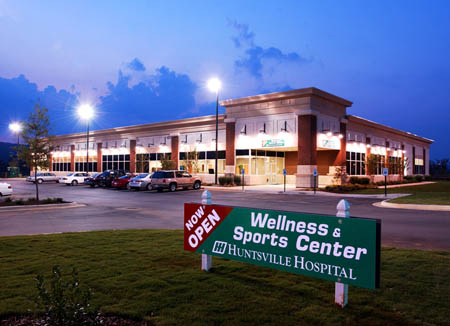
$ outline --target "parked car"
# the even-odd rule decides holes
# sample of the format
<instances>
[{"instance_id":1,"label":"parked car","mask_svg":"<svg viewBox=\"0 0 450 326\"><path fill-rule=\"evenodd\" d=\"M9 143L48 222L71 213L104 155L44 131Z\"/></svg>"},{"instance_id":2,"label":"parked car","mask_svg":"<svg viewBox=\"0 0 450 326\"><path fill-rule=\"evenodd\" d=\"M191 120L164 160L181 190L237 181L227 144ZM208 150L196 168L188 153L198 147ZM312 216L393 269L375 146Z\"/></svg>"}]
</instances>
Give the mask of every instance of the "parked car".
<instances>
[{"instance_id":1,"label":"parked car","mask_svg":"<svg viewBox=\"0 0 450 326\"><path fill-rule=\"evenodd\" d=\"M114 180L115 179L119 178L127 174L127 171L123 170L106 170L94 178L90 184L90 187L94 188L95 186L104 187L111 187Z\"/></svg>"},{"instance_id":2,"label":"parked car","mask_svg":"<svg viewBox=\"0 0 450 326\"><path fill-rule=\"evenodd\" d=\"M74 186L84 183L85 179L90 177L90 175L88 173L84 172L74 172L76 173L71 173L63 177L60 177L59 179L59 183L66 184L67 186L71 185Z\"/></svg>"},{"instance_id":3,"label":"parked car","mask_svg":"<svg viewBox=\"0 0 450 326\"><path fill-rule=\"evenodd\" d=\"M93 179L94 179L102 173L95 173L93 174L89 177L85 178L84 183L85 185L89 185L93 184Z\"/></svg>"},{"instance_id":4,"label":"parked car","mask_svg":"<svg viewBox=\"0 0 450 326\"><path fill-rule=\"evenodd\" d=\"M11 185L7 183L0 183L0 196L3 196L12 195L13 190Z\"/></svg>"},{"instance_id":5,"label":"parked car","mask_svg":"<svg viewBox=\"0 0 450 326\"><path fill-rule=\"evenodd\" d=\"M125 188L130 189L129 183L132 178L136 176L133 174L128 174L123 176L122 176L113 180L112 183L112 187L118 189L123 189Z\"/></svg>"},{"instance_id":6,"label":"parked car","mask_svg":"<svg viewBox=\"0 0 450 326\"><path fill-rule=\"evenodd\" d=\"M41 184L44 182L54 182L58 183L58 178L54 173L46 172L38 172L36 176L37 183ZM33 175L31 175L26 178L26 181L35 183L35 176Z\"/></svg>"},{"instance_id":7,"label":"parked car","mask_svg":"<svg viewBox=\"0 0 450 326\"><path fill-rule=\"evenodd\" d=\"M194 189L200 189L201 185L201 180L199 177L195 177L184 171L171 170L169 171L160 170L155 172L152 177L152 188L162 192L163 189L167 189L172 192L176 191L179 188L188 189L186 188L191 187Z\"/></svg>"},{"instance_id":8,"label":"parked car","mask_svg":"<svg viewBox=\"0 0 450 326\"><path fill-rule=\"evenodd\" d=\"M148 173L143 173L131 179L129 185L129 189L136 190L150 190L152 189L151 182L152 178L152 174Z\"/></svg>"}]
</instances>

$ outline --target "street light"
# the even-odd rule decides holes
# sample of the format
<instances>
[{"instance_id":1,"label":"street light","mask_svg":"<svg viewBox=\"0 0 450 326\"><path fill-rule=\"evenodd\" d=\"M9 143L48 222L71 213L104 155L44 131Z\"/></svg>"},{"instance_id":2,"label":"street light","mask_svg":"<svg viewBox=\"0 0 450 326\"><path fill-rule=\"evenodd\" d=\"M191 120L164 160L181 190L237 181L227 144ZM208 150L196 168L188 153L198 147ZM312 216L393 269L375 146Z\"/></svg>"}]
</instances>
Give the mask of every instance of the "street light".
<instances>
[{"instance_id":1,"label":"street light","mask_svg":"<svg viewBox=\"0 0 450 326\"><path fill-rule=\"evenodd\" d=\"M87 153L86 154L86 172L89 173L89 124L90 120L94 117L94 110L89 104L85 104L80 106L77 108L77 113L79 117L83 120L86 120L87 125L87 129L86 142L87 143L86 148Z\"/></svg>"},{"instance_id":2,"label":"street light","mask_svg":"<svg viewBox=\"0 0 450 326\"><path fill-rule=\"evenodd\" d=\"M21 124L17 122L14 122L9 124L9 128L13 133L17 134L17 145L19 145L19 141L20 133L22 130L22 126Z\"/></svg>"},{"instance_id":3,"label":"street light","mask_svg":"<svg viewBox=\"0 0 450 326\"><path fill-rule=\"evenodd\" d=\"M211 92L215 92L216 94L216 124L215 155L215 183L217 186L218 172L218 107L219 89L221 88L221 84L220 80L216 78L213 78L208 81L208 88L209 88Z\"/></svg>"}]
</instances>

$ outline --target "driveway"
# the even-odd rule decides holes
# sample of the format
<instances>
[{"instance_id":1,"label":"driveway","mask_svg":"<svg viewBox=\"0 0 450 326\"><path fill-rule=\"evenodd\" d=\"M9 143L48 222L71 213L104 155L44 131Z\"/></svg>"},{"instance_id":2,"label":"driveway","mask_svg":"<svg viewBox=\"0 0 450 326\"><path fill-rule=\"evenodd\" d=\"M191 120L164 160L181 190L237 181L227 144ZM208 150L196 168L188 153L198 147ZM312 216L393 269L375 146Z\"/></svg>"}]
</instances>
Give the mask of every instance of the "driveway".
<instances>
[{"instance_id":1,"label":"driveway","mask_svg":"<svg viewBox=\"0 0 450 326\"><path fill-rule=\"evenodd\" d=\"M61 197L68 201L74 201L86 204L84 207L48 210L36 210L0 212L0 236L23 235L112 229L140 229L144 228L167 229L183 229L183 205L187 202L200 202L202 190L196 191L191 190L172 193L166 192L160 193L153 191L133 191L92 188L84 186L68 186L53 183L40 185L40 198ZM351 216L382 219L382 245L387 246L427 249L450 250L450 212L417 211L380 208L371 205L380 199L366 198L347 198L351 205ZM211 190L213 203L217 204L334 215L340 197L317 196L300 194L286 194L254 192L242 192L238 189L230 191ZM13 186L15 197L27 198L34 196L34 185L23 181L9 181Z\"/></svg>"}]
</instances>

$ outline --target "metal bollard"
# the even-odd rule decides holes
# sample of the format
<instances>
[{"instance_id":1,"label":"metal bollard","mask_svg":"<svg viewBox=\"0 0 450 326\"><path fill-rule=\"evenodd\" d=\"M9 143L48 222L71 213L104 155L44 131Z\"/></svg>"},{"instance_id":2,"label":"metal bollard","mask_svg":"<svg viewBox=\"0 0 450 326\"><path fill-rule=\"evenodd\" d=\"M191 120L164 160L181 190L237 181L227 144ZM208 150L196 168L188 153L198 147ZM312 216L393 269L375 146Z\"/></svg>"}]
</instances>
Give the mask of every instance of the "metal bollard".
<instances>
[{"instance_id":1,"label":"metal bollard","mask_svg":"<svg viewBox=\"0 0 450 326\"><path fill-rule=\"evenodd\" d=\"M212 265L212 255L202 254L202 264L201 269L207 271L209 271ZM211 205L212 203L212 198L211 193L207 190L205 190L202 194L202 204L205 205Z\"/></svg>"},{"instance_id":2,"label":"metal bollard","mask_svg":"<svg viewBox=\"0 0 450 326\"><path fill-rule=\"evenodd\" d=\"M335 304L336 304L341 307L345 307L348 303L348 284L345 284L336 282L335 285ZM347 201L343 199L338 203L337 208L337 212L336 217L341 218L349 218L350 216L349 209L350 211L350 205Z\"/></svg>"}]
</instances>

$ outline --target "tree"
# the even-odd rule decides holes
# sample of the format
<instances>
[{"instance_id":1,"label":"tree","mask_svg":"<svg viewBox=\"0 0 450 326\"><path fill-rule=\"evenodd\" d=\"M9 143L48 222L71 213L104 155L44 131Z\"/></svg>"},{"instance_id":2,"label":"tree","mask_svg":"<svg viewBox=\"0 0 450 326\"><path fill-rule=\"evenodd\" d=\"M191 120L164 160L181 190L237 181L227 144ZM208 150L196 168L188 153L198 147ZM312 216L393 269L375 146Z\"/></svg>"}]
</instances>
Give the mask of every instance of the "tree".
<instances>
[{"instance_id":1,"label":"tree","mask_svg":"<svg viewBox=\"0 0 450 326\"><path fill-rule=\"evenodd\" d=\"M39 201L39 189L37 179L37 170L48 168L49 164L49 157L52 150L52 144L53 137L49 135L50 125L49 119L47 113L48 113L48 109L36 103L34 111L30 113L28 120L25 123L21 135L26 145L20 146L18 149L18 155L19 159L24 161L29 168L34 170L34 174L36 194L36 200Z\"/></svg>"},{"instance_id":2,"label":"tree","mask_svg":"<svg viewBox=\"0 0 450 326\"><path fill-rule=\"evenodd\" d=\"M176 169L176 165L175 161L169 159L167 155L162 155L160 162L161 161L162 170L172 170Z\"/></svg>"}]
</instances>

